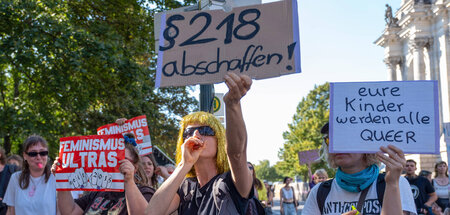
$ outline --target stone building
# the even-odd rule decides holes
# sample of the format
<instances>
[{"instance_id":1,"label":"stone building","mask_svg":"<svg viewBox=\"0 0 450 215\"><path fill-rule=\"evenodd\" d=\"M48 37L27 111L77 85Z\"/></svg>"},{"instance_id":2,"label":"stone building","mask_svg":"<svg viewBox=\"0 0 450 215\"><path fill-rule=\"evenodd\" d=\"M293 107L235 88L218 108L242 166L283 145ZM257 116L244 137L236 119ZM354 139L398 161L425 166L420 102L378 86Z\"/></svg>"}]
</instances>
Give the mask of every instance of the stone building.
<instances>
[{"instance_id":1,"label":"stone building","mask_svg":"<svg viewBox=\"0 0 450 215\"><path fill-rule=\"evenodd\" d=\"M440 113L441 151L441 155L419 155L417 154L407 155L407 159L415 159L418 163L418 170L424 169L429 170L434 172L434 166L435 162L441 160L448 161L446 141L450 145L448 134L449 136L450 112L450 28L450 15L449 11L450 7L450 0L402 0L400 7L394 14L390 6L386 4L386 13L385 15L386 27L383 33L375 42L376 45L384 47L385 51L384 60L387 66L388 73L388 80L394 81L413 80L438 80L439 85L440 105Z\"/></svg>"}]
</instances>

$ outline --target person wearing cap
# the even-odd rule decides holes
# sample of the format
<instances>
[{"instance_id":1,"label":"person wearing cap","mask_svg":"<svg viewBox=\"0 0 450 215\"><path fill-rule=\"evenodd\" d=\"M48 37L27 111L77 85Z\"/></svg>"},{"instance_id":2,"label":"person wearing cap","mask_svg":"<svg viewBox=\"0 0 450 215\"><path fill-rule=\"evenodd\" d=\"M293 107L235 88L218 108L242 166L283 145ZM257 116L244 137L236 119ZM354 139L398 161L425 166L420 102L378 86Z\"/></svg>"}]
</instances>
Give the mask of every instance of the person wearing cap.
<instances>
[{"instance_id":1,"label":"person wearing cap","mask_svg":"<svg viewBox=\"0 0 450 215\"><path fill-rule=\"evenodd\" d=\"M431 172L427 170L422 170L419 172L419 176L427 178L430 182L431 184L432 180L432 172Z\"/></svg>"},{"instance_id":2,"label":"person wearing cap","mask_svg":"<svg viewBox=\"0 0 450 215\"><path fill-rule=\"evenodd\" d=\"M302 211L303 214L342 214L349 215L358 213L355 208L361 208L359 213L365 214L381 214L385 215L398 214L415 214L416 212L412 195L407 180L400 176L406 161L402 150L394 146L380 147L381 152L374 154L348 153L328 153L328 127L328 123L320 129L324 139L322 146L324 147L323 154L331 168L337 168L336 176L331 182L331 187L328 194L324 198L323 207L319 209L318 194L323 195L318 189L324 189L323 185L325 182L313 187ZM385 190L384 194L381 198L377 194L377 180L379 173L379 169L380 161L386 165L386 174L384 178ZM361 195L366 197L360 200ZM380 203L379 199L382 199L382 206Z\"/></svg>"}]
</instances>

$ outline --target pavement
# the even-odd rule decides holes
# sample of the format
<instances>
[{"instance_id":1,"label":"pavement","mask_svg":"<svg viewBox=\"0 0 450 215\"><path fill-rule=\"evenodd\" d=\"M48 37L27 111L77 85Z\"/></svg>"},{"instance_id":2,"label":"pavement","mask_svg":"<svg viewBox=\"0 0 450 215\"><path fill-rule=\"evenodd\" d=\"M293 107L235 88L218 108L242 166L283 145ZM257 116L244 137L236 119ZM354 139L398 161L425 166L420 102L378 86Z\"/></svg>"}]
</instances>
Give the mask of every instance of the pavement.
<instances>
[{"instance_id":1,"label":"pavement","mask_svg":"<svg viewBox=\"0 0 450 215\"><path fill-rule=\"evenodd\" d=\"M273 215L280 215L280 200L276 198L274 200L274 206L272 208ZM297 214L300 215L305 203L304 201L301 201L298 208Z\"/></svg>"}]
</instances>

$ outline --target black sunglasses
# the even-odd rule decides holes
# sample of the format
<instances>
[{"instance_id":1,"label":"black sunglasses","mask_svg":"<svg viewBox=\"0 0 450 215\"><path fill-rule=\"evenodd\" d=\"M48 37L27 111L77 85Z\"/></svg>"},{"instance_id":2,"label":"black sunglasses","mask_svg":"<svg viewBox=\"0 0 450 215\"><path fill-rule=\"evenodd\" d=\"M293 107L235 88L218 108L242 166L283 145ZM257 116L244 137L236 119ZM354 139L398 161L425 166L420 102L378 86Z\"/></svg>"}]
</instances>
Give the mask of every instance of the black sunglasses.
<instances>
[{"instance_id":1,"label":"black sunglasses","mask_svg":"<svg viewBox=\"0 0 450 215\"><path fill-rule=\"evenodd\" d=\"M198 129L199 133L203 136L215 136L215 132L214 131L211 127L207 126L202 126L198 127L192 127L186 128L183 134L183 138L186 139L193 136L193 135L196 129L197 131Z\"/></svg>"},{"instance_id":2,"label":"black sunglasses","mask_svg":"<svg viewBox=\"0 0 450 215\"><path fill-rule=\"evenodd\" d=\"M35 157L39 154L42 158L43 157L48 155L48 151L43 151L39 152L26 152L27 155L31 157Z\"/></svg>"}]
</instances>

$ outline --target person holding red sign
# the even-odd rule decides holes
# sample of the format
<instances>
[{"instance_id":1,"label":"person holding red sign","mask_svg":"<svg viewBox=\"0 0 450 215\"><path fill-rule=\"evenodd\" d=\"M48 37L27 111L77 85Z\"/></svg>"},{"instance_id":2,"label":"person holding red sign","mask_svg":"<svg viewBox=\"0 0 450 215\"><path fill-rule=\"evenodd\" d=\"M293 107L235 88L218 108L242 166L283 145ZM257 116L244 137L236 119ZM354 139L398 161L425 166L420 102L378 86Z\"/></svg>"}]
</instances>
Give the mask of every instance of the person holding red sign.
<instances>
[{"instance_id":1,"label":"person holding red sign","mask_svg":"<svg viewBox=\"0 0 450 215\"><path fill-rule=\"evenodd\" d=\"M7 214L18 214L22 215L33 214L44 214L53 215L57 214L56 195L56 184L55 177L51 174L50 167L48 164L48 147L45 139L37 135L30 135L25 141L23 145L24 152L23 150L24 163L22 169L22 171L14 173L11 177L3 202L8 205L8 209Z\"/></svg>"},{"instance_id":2,"label":"person holding red sign","mask_svg":"<svg viewBox=\"0 0 450 215\"><path fill-rule=\"evenodd\" d=\"M178 210L178 214L217 214L221 213L232 214L245 214L248 205L249 199L254 197L252 174L247 167L247 134L242 114L240 101L250 88L252 81L248 76L229 73L225 76L225 82L230 91L223 97L226 107L226 116L227 129L226 134L224 128L214 115L204 112L198 112L187 115L180 122L181 126L178 139L176 156L177 166L175 170L157 191L147 207L146 214L170 214Z\"/></svg>"},{"instance_id":3,"label":"person holding red sign","mask_svg":"<svg viewBox=\"0 0 450 215\"><path fill-rule=\"evenodd\" d=\"M162 175L160 176L164 178L164 180L168 178L170 175L165 167L161 167L157 166L157 162L152 154L148 154L144 155L141 155L141 160L143 168L145 172L145 174L148 180L148 185L153 188L156 189L158 188L158 175ZM136 136L132 133L125 133L126 139L127 137L126 141L130 141L134 146L138 145L136 141ZM116 120L116 124L120 126L124 125L127 120L126 118L120 118Z\"/></svg>"},{"instance_id":4,"label":"person holding red sign","mask_svg":"<svg viewBox=\"0 0 450 215\"><path fill-rule=\"evenodd\" d=\"M139 154L135 147L130 143L125 141L125 159L120 161L120 171L124 176L124 192L91 192L74 201L70 191L59 191L57 197L60 210L62 215L69 214L116 214L121 215L134 214L142 214L155 191L154 189L148 186L148 181L144 171L140 163L140 159ZM52 172L55 172L56 166L61 164L58 157L52 167Z\"/></svg>"}]
</instances>

